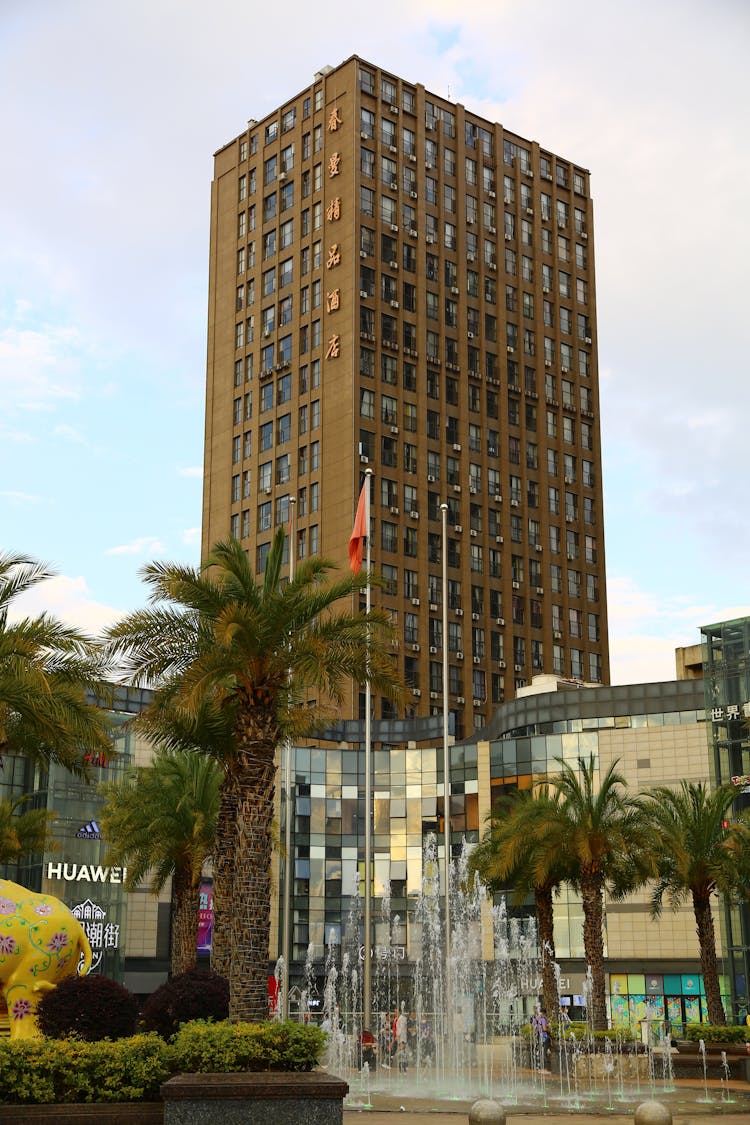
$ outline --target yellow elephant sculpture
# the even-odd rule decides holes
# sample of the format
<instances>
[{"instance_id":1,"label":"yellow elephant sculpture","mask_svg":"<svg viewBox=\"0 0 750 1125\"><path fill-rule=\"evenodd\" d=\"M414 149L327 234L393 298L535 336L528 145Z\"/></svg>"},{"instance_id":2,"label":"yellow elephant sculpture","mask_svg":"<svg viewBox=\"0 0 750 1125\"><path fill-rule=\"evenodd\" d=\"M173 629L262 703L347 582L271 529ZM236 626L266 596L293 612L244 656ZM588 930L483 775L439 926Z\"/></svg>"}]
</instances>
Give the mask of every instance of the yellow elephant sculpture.
<instances>
[{"instance_id":1,"label":"yellow elephant sculpture","mask_svg":"<svg viewBox=\"0 0 750 1125\"><path fill-rule=\"evenodd\" d=\"M0 879L0 985L7 1008L11 1039L33 1038L39 1035L36 1019L36 1009L44 994L56 986L59 981L78 972L87 973L91 967L92 951L84 929L65 904L53 896L35 893L13 882Z\"/></svg>"}]
</instances>

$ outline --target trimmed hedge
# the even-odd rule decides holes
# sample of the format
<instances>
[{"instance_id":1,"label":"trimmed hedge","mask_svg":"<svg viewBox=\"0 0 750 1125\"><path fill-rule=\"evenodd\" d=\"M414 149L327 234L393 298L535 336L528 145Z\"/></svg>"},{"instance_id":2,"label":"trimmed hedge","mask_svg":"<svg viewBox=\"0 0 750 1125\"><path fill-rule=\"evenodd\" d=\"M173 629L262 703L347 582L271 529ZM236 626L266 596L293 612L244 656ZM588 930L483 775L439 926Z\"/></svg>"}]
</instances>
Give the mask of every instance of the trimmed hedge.
<instances>
[{"instance_id":1,"label":"trimmed hedge","mask_svg":"<svg viewBox=\"0 0 750 1125\"><path fill-rule=\"evenodd\" d=\"M721 1025L699 1024L687 1024L685 1031L685 1037L688 1041L698 1043L701 1039L708 1043L743 1043L750 1042L750 1027L743 1025Z\"/></svg>"},{"instance_id":2,"label":"trimmed hedge","mask_svg":"<svg viewBox=\"0 0 750 1125\"><path fill-rule=\"evenodd\" d=\"M51 1104L158 1100L160 1085L175 1073L167 1045L155 1033L111 1041L90 1042L40 1039L0 1042L0 1088L5 1104Z\"/></svg>"},{"instance_id":3,"label":"trimmed hedge","mask_svg":"<svg viewBox=\"0 0 750 1125\"><path fill-rule=\"evenodd\" d=\"M172 1044L167 1044L157 1033L147 1033L116 1041L84 1042L71 1039L0 1040L0 1090L5 1104L43 1104L157 1101L161 1084L175 1074L196 1072L213 1073L244 1071L309 1071L318 1063L326 1038L320 1028L293 1023L237 1024L196 1021L181 1028Z\"/></svg>"},{"instance_id":4,"label":"trimmed hedge","mask_svg":"<svg viewBox=\"0 0 750 1125\"><path fill-rule=\"evenodd\" d=\"M194 1021L181 1027L173 1039L173 1046L178 1062L179 1071L185 1073L205 1072L272 1071L310 1071L318 1062L327 1037L318 1027L291 1022L262 1024L240 1024Z\"/></svg>"}]
</instances>

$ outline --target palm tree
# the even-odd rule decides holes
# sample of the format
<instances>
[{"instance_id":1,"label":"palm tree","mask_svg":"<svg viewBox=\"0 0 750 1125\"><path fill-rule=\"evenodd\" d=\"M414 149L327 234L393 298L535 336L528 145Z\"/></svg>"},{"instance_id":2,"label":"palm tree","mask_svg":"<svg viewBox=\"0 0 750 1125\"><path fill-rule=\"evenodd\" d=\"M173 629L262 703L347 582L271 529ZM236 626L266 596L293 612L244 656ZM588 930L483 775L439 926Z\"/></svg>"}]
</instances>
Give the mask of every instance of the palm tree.
<instances>
[{"instance_id":1,"label":"palm tree","mask_svg":"<svg viewBox=\"0 0 750 1125\"><path fill-rule=\"evenodd\" d=\"M556 846L567 853L574 865L572 884L581 892L584 921L584 951L592 976L591 1018L594 1030L604 1030L607 1026L603 928L603 893L605 888L616 898L644 883L649 871L641 809L638 800L625 792L626 780L616 771L617 761L612 763L597 789L596 780L596 758L592 755L588 760L577 758L578 771L559 757L560 773L548 781L561 799L560 815L550 825L550 847Z\"/></svg>"},{"instance_id":2,"label":"palm tree","mask_svg":"<svg viewBox=\"0 0 750 1125\"><path fill-rule=\"evenodd\" d=\"M396 698L399 687L387 643L387 617L375 609L368 614L337 610L337 603L350 600L367 584L364 572L330 581L331 562L316 557L303 561L291 582L281 583L285 533L279 527L269 551L262 581L257 581L245 551L235 539L217 544L199 570L154 562L143 570L153 601L166 603L132 614L109 632L111 650L125 660L129 672L139 681L156 685L156 709L165 706L194 717L204 713L232 732L224 747L222 791L214 888L218 930L214 967L230 976L230 1016L234 1019L266 1019L268 1013L267 986L271 892L270 871L277 749L286 738L296 739L312 732L344 702L344 684L369 680L377 689ZM330 699L333 707L307 704L312 697Z\"/></svg>"},{"instance_id":3,"label":"palm tree","mask_svg":"<svg viewBox=\"0 0 750 1125\"><path fill-rule=\"evenodd\" d=\"M150 891L157 896L171 876L173 883L173 918L171 948L172 973L177 974L192 968L196 964L199 899L202 870L215 845L221 771L211 758L196 752L158 750L150 766L138 768L124 783L107 783L99 790L106 801L100 817L103 834L108 843L106 862L128 867L127 890L133 890L150 874Z\"/></svg>"},{"instance_id":4,"label":"palm tree","mask_svg":"<svg viewBox=\"0 0 750 1125\"><path fill-rule=\"evenodd\" d=\"M674 910L690 895L692 901L700 952L700 957L710 1024L724 1024L726 1019L721 999L711 901L712 896L717 893L732 899L750 900L750 821L747 814L730 819L730 811L738 792L732 785L723 785L711 792L705 783L683 781L677 789L657 787L644 794L644 807L650 822L657 876L652 898L652 911L654 918L660 915L665 894Z\"/></svg>"},{"instance_id":5,"label":"palm tree","mask_svg":"<svg viewBox=\"0 0 750 1125\"><path fill-rule=\"evenodd\" d=\"M7 797L0 799L0 864L12 863L24 857L40 854L54 846L50 838L51 823L56 819L56 813L43 808L38 808L22 811L25 804L33 799L33 795L26 795L15 798Z\"/></svg>"},{"instance_id":6,"label":"palm tree","mask_svg":"<svg viewBox=\"0 0 750 1125\"><path fill-rule=\"evenodd\" d=\"M498 802L490 814L488 826L479 844L470 857L470 870L475 871L493 894L512 885L514 899L520 903L529 893L533 893L542 961L542 988L544 1005L551 1018L560 1010L555 970L554 915L553 894L562 883L574 876L567 853L559 848L554 827L560 820L561 806L558 793L550 794L548 787L538 787L533 790L516 790Z\"/></svg>"},{"instance_id":7,"label":"palm tree","mask_svg":"<svg viewBox=\"0 0 750 1125\"><path fill-rule=\"evenodd\" d=\"M0 556L0 763L6 754L25 755L44 766L55 761L79 776L87 773L84 755L89 752L111 755L112 747L105 711L95 701L108 695L103 681L107 666L101 652L91 639L47 614L10 621L13 600L53 574L46 566L24 555L5 553Z\"/></svg>"}]
</instances>

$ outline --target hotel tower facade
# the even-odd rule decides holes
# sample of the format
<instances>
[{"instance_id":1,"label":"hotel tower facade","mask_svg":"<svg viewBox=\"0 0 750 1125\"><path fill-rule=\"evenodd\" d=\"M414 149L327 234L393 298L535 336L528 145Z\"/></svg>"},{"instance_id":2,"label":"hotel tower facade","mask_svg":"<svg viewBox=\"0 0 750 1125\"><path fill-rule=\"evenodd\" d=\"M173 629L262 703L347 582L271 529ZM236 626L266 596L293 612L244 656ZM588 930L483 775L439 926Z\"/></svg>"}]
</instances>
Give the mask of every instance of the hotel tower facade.
<instances>
[{"instance_id":1,"label":"hotel tower facade","mask_svg":"<svg viewBox=\"0 0 750 1125\"><path fill-rule=\"evenodd\" d=\"M241 540L260 574L276 526L290 524L290 499L295 497L292 548L297 559L320 553L343 567L364 471L371 468L371 546L373 563L385 581L375 597L392 614L397 641L393 652L408 687L401 719L442 713L443 660L448 660L449 704L457 740L484 729L497 706L542 672L594 683L608 682L592 207L586 169L354 56L315 75L314 83L217 151L212 185L203 548L230 534ZM442 504L447 504L447 636L443 633ZM348 718L363 717L364 697L353 685ZM374 699L374 718L394 718L387 699Z\"/></svg>"}]
</instances>

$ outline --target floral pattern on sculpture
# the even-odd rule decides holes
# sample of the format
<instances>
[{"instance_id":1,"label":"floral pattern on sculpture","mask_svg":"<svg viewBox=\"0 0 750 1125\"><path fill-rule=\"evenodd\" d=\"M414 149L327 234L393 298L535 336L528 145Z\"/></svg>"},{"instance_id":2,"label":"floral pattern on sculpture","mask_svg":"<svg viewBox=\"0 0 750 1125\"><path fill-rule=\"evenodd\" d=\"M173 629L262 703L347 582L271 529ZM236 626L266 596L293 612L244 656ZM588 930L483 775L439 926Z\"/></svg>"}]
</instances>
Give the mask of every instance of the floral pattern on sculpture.
<instances>
[{"instance_id":1,"label":"floral pattern on sculpture","mask_svg":"<svg viewBox=\"0 0 750 1125\"><path fill-rule=\"evenodd\" d=\"M16 913L18 906L16 902L10 899L4 897L0 897L0 915L10 915Z\"/></svg>"},{"instance_id":2,"label":"floral pattern on sculpture","mask_svg":"<svg viewBox=\"0 0 750 1125\"><path fill-rule=\"evenodd\" d=\"M16 950L16 941L11 935L0 935L0 955L8 955L14 953Z\"/></svg>"},{"instance_id":3,"label":"floral pattern on sculpture","mask_svg":"<svg viewBox=\"0 0 750 1125\"><path fill-rule=\"evenodd\" d=\"M60 952L68 944L69 938L67 934L63 932L55 932L47 943L47 947L51 952L56 953Z\"/></svg>"},{"instance_id":4,"label":"floral pattern on sculpture","mask_svg":"<svg viewBox=\"0 0 750 1125\"><path fill-rule=\"evenodd\" d=\"M15 1001L12 1006L11 1013L14 1021L23 1019L31 1015L32 1011L32 1006L29 1000L21 998Z\"/></svg>"}]
</instances>

